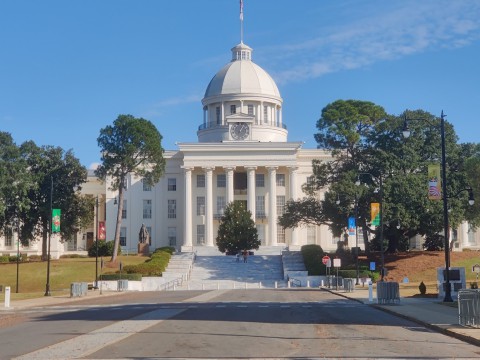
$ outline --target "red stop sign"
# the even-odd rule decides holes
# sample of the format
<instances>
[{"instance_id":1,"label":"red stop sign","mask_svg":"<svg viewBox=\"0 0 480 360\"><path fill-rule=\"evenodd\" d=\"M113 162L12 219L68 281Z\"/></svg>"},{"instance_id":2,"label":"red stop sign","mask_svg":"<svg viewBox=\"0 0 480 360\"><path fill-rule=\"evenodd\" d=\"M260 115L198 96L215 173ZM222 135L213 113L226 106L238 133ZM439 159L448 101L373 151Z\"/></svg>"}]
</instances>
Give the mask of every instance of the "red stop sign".
<instances>
[{"instance_id":1,"label":"red stop sign","mask_svg":"<svg viewBox=\"0 0 480 360\"><path fill-rule=\"evenodd\" d=\"M327 264L330 260L329 256L324 256L322 259L322 263L325 265L327 265Z\"/></svg>"}]
</instances>

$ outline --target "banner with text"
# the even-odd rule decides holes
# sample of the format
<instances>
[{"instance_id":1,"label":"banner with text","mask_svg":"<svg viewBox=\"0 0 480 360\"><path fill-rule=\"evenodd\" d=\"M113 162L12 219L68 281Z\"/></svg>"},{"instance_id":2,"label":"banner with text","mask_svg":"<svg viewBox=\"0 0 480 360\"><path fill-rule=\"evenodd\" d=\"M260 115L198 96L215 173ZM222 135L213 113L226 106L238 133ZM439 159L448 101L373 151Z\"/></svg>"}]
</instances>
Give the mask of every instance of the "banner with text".
<instances>
[{"instance_id":1,"label":"banner with text","mask_svg":"<svg viewBox=\"0 0 480 360\"><path fill-rule=\"evenodd\" d=\"M353 216L348 218L348 223L349 235L355 235L356 231L355 216L354 218Z\"/></svg>"},{"instance_id":2,"label":"banner with text","mask_svg":"<svg viewBox=\"0 0 480 360\"><path fill-rule=\"evenodd\" d=\"M371 225L375 226L379 226L380 224L380 203L371 203Z\"/></svg>"},{"instance_id":3,"label":"banner with text","mask_svg":"<svg viewBox=\"0 0 480 360\"><path fill-rule=\"evenodd\" d=\"M440 165L438 164L429 164L428 167L428 196L430 200L440 200L442 196L441 190L440 169Z\"/></svg>"},{"instance_id":4,"label":"banner with text","mask_svg":"<svg viewBox=\"0 0 480 360\"><path fill-rule=\"evenodd\" d=\"M52 209L52 231L53 233L57 233L60 232L61 216L61 210L59 209Z\"/></svg>"},{"instance_id":5,"label":"banner with text","mask_svg":"<svg viewBox=\"0 0 480 360\"><path fill-rule=\"evenodd\" d=\"M106 238L106 226L104 221L100 221L98 224L98 240L105 240Z\"/></svg>"}]
</instances>

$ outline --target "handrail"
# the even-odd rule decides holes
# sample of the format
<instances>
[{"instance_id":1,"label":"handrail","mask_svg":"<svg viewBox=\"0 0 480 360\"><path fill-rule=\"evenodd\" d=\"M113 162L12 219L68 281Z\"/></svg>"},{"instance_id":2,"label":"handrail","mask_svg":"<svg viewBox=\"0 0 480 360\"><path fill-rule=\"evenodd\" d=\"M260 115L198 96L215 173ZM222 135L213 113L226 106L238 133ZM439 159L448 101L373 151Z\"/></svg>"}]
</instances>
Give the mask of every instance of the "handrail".
<instances>
[{"instance_id":1,"label":"handrail","mask_svg":"<svg viewBox=\"0 0 480 360\"><path fill-rule=\"evenodd\" d=\"M183 274L181 277L173 279L163 284L162 283L163 290L167 291L168 290L171 288L172 290L175 286L182 285L183 283Z\"/></svg>"}]
</instances>

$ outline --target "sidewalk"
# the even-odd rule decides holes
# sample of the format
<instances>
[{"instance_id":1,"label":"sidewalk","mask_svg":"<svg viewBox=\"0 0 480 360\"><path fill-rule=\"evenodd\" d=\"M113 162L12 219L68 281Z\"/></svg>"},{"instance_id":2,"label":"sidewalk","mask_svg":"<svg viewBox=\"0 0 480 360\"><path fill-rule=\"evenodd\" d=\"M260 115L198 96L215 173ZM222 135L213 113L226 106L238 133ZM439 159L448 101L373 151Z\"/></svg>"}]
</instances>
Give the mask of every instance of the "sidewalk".
<instances>
[{"instance_id":1,"label":"sidewalk","mask_svg":"<svg viewBox=\"0 0 480 360\"><path fill-rule=\"evenodd\" d=\"M32 307L55 306L66 304L73 302L85 300L89 300L94 299L98 297L106 297L116 295L126 294L128 292L103 291L101 295L99 290L89 290L87 296L77 297L70 297L70 295L58 295L46 296L22 300L10 300L10 307L6 308L3 301L0 304L0 315L2 311L6 312L11 311L20 310Z\"/></svg>"},{"instance_id":2,"label":"sidewalk","mask_svg":"<svg viewBox=\"0 0 480 360\"><path fill-rule=\"evenodd\" d=\"M369 302L369 294L368 287L362 288L357 287L353 292L347 292L340 290L324 289L344 297L370 305L387 312L421 324L424 326L475 345L480 346L480 328L464 327L459 325L458 308L444 304L437 298L419 298L401 297L400 302L395 304L381 305L377 304L376 293L374 289L373 294L373 302Z\"/></svg>"}]
</instances>

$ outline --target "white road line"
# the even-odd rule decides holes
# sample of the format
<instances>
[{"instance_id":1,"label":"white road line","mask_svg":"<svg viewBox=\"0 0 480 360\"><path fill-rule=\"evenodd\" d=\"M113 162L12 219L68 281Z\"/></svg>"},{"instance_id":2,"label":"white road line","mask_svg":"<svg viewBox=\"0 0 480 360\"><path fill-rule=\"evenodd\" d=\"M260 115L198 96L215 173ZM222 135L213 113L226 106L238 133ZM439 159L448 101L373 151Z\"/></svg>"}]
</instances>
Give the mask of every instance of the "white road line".
<instances>
[{"instance_id":1,"label":"white road line","mask_svg":"<svg viewBox=\"0 0 480 360\"><path fill-rule=\"evenodd\" d=\"M131 319L118 322L113 324L73 338L15 358L20 360L35 359L64 359L81 358L90 355L103 348L160 323L164 320L172 317L186 310L184 309L169 310L161 309L146 313Z\"/></svg>"}]
</instances>

